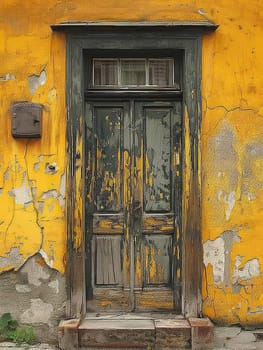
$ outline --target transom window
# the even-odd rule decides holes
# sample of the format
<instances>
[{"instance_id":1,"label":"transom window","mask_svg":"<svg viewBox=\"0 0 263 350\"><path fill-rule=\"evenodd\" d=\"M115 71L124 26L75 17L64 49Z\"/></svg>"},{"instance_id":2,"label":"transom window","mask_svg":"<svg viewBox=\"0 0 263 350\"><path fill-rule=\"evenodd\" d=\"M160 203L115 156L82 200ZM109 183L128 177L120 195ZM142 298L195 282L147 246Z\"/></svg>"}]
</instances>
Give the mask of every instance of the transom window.
<instances>
[{"instance_id":1,"label":"transom window","mask_svg":"<svg viewBox=\"0 0 263 350\"><path fill-rule=\"evenodd\" d=\"M175 71L175 65L174 58L97 58L93 60L93 86L98 88L101 87L111 88L130 87L156 87L179 88L179 79L174 78L179 75Z\"/></svg>"}]
</instances>

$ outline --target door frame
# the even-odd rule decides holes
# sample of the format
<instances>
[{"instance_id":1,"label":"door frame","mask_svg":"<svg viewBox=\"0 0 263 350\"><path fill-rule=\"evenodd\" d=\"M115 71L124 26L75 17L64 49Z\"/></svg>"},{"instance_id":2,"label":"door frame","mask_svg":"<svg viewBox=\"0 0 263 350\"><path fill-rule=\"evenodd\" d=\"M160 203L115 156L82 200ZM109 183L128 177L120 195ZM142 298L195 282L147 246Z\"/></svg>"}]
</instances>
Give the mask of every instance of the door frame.
<instances>
[{"instance_id":1,"label":"door frame","mask_svg":"<svg viewBox=\"0 0 263 350\"><path fill-rule=\"evenodd\" d=\"M67 167L67 257L66 274L68 297L67 316L71 318L79 318L86 314L85 261L85 219L84 186L85 182L84 163L85 156L84 143L84 66L83 62L84 52L101 49L108 50L161 50L183 50L182 82L183 86L183 99L182 144L183 148L182 165L182 312L185 317L198 317L201 312L201 282L202 260L201 229L201 151L200 147L201 129L201 65L202 37L204 33L214 31L218 26L208 21L201 22L176 22L172 23L156 22L98 23L94 22L66 23L50 26L55 31L62 31L66 33L66 64L67 118L67 154L68 158Z\"/></svg>"},{"instance_id":2,"label":"door frame","mask_svg":"<svg viewBox=\"0 0 263 350\"><path fill-rule=\"evenodd\" d=\"M171 179L173 191L171 195L174 202L169 212L152 212L148 213L142 209L144 207L143 195L140 191L142 198L135 195L138 177L135 173L135 143L139 142L140 137L135 142L136 134L135 130L136 121L145 132L143 111L144 107L154 109L166 108L172 111L171 123L172 141L171 152L174 152L175 144L177 151L181 150L182 93L176 90L173 98L165 96L165 92L161 92L165 98L157 98L156 94L152 95L153 91L143 90L144 96L141 96L141 92L126 90L124 99L112 95L111 91L102 90L96 93L100 96L102 93L104 97L98 97L92 92L92 97L88 98L89 92L85 93L86 115L85 120L87 133L85 142L90 143L86 150L86 159L91 159L96 151L94 133L93 115L94 109L102 107L113 107L117 109L123 107L123 120L127 125L122 127L125 131L122 135L124 149L129 153L129 170L124 166L129 173L126 179L126 185L130 192L126 198L126 207L122 210L123 220L128 219L129 225L126 220L123 229L123 241L122 248L127 253L125 261L129 258L129 266L124 264L122 272L130 277L123 280L123 291L118 285L106 286L96 286L95 279L95 255L96 237L109 236L109 232L102 234L101 227L93 224L92 217L94 213L102 218L106 213L99 213L89 201L89 208L86 208L86 266L90 266L91 270L86 271L87 310L95 312L102 312L125 311L124 305L127 301L126 312L152 311L181 313L181 279L178 275L181 270L181 155L176 163L174 153L170 158L173 175ZM140 255L145 258L143 246L147 237L156 238L160 233L171 238L173 254L171 258L171 283L164 286L147 284L142 273L140 281L136 278L136 256ZM130 202L132 198L139 201L141 210L141 219L151 216L153 220L167 215L168 230L158 232L151 235L151 231L143 225L144 229L139 225L141 231L138 235L138 226L134 225L134 205ZM94 176L93 159L88 170L88 182L85 187L88 188L88 197L95 195L94 191L96 180ZM103 296L105 297L104 302L111 301L111 307L109 311L100 306ZM119 226L113 234L115 239L120 232ZM143 162L145 149L137 162ZM145 262L141 259L139 271L144 267ZM127 226L130 227L128 240L125 231ZM173 127L176 123L178 128L176 134ZM171 221L176 224L171 230ZM156 299L152 299L152 294L156 293ZM147 305L144 311L143 299ZM168 218L173 213L174 219ZM142 142L145 148L145 137ZM139 179L143 182L143 174ZM177 125L180 117L180 126ZM111 97L106 97L108 92ZM143 169L142 163L139 168ZM105 298L106 293L109 299ZM110 220L108 216L105 220ZM92 251L92 255L87 253ZM155 300L160 300L157 304ZM110 292L114 291L113 296ZM151 299L153 304L150 306ZM170 307L173 302L173 308ZM122 91L114 91L117 93Z\"/></svg>"}]
</instances>

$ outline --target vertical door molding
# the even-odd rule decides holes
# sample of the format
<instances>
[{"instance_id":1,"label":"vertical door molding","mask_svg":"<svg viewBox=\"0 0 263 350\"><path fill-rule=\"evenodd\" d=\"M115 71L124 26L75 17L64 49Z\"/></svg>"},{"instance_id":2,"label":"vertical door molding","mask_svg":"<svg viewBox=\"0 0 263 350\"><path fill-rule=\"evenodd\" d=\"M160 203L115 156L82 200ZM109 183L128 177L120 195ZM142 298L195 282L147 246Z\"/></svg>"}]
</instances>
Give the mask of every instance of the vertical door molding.
<instances>
[{"instance_id":1,"label":"vertical door molding","mask_svg":"<svg viewBox=\"0 0 263 350\"><path fill-rule=\"evenodd\" d=\"M182 50L184 58L183 71L183 149L182 226L182 278L183 282L182 299L182 307L183 313L186 317L199 316L201 309L201 271L202 261L201 228L200 140L201 114L201 41L204 31L213 31L218 27L209 21L192 23L135 23L80 23L53 25L52 30L66 32L67 50L67 87L67 153L68 157L67 178L67 257L68 317L79 317L86 313L85 278L85 220L84 187L85 180L84 167L84 110L84 74L83 59L84 51L113 50L169 50Z\"/></svg>"},{"instance_id":2,"label":"vertical door molding","mask_svg":"<svg viewBox=\"0 0 263 350\"><path fill-rule=\"evenodd\" d=\"M67 277L67 288L68 300L66 313L68 317L74 318L78 318L85 313L86 294L85 287L85 219L84 190L85 177L84 170L84 129L83 125L84 121L84 104L83 95L84 97L82 74L83 76L83 64L82 60L83 50L78 41L72 40L69 35L67 38L67 65L66 69L67 81L66 87L67 109L67 188L67 257L66 265Z\"/></svg>"}]
</instances>

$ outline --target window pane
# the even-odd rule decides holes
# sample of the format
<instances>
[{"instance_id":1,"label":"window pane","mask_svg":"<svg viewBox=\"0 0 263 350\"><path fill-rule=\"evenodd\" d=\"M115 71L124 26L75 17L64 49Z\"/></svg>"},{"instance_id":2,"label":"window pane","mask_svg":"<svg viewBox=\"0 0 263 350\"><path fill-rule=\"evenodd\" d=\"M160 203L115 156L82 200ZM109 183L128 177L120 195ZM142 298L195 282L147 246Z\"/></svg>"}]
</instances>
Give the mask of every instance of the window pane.
<instances>
[{"instance_id":1,"label":"window pane","mask_svg":"<svg viewBox=\"0 0 263 350\"><path fill-rule=\"evenodd\" d=\"M173 60L171 59L153 59L149 60L149 85L162 86L172 86L173 84Z\"/></svg>"},{"instance_id":2,"label":"window pane","mask_svg":"<svg viewBox=\"0 0 263 350\"><path fill-rule=\"evenodd\" d=\"M133 86L146 85L146 67L145 60L121 60L121 85L126 86Z\"/></svg>"},{"instance_id":3,"label":"window pane","mask_svg":"<svg viewBox=\"0 0 263 350\"><path fill-rule=\"evenodd\" d=\"M94 60L94 85L101 86L114 85L118 85L118 69L117 60Z\"/></svg>"}]
</instances>

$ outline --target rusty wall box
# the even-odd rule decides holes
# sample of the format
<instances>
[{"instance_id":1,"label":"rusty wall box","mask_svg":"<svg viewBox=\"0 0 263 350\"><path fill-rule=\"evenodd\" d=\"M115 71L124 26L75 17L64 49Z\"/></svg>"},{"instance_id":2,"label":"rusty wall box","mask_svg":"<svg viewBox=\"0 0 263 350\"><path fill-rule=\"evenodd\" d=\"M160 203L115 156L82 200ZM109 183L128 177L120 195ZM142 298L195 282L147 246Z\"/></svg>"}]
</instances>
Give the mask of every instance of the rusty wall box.
<instances>
[{"instance_id":1,"label":"rusty wall box","mask_svg":"<svg viewBox=\"0 0 263 350\"><path fill-rule=\"evenodd\" d=\"M12 134L14 138L41 138L42 120L42 115L43 105L29 102L17 102L12 105L11 112Z\"/></svg>"}]
</instances>

